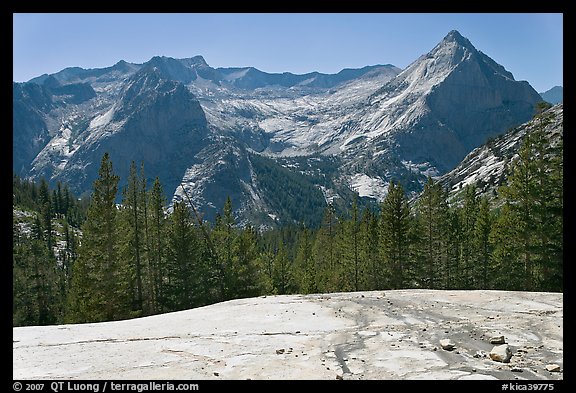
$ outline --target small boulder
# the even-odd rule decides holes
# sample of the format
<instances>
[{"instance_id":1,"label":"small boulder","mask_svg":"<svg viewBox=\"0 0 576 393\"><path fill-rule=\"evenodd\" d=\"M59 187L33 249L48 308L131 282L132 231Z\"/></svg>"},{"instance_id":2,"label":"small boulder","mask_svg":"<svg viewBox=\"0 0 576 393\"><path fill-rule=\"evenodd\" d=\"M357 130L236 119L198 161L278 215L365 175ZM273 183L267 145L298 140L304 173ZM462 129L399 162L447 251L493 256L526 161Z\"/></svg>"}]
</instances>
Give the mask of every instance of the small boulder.
<instances>
[{"instance_id":1,"label":"small boulder","mask_svg":"<svg viewBox=\"0 0 576 393\"><path fill-rule=\"evenodd\" d=\"M485 352L481 350L477 351L473 356L475 358L485 358L487 356Z\"/></svg>"},{"instance_id":2,"label":"small boulder","mask_svg":"<svg viewBox=\"0 0 576 393\"><path fill-rule=\"evenodd\" d=\"M493 348L489 355L491 359L498 362L507 363L509 362L512 355L512 352L508 344L501 344L503 345L498 345L494 347Z\"/></svg>"},{"instance_id":3,"label":"small boulder","mask_svg":"<svg viewBox=\"0 0 576 393\"><path fill-rule=\"evenodd\" d=\"M498 335L500 336L494 336L490 338L489 342L492 344L498 345L505 344L505 337L502 335Z\"/></svg>"},{"instance_id":4,"label":"small boulder","mask_svg":"<svg viewBox=\"0 0 576 393\"><path fill-rule=\"evenodd\" d=\"M449 339L443 339L441 340L440 341L440 345L444 350L451 351L455 348L455 343L454 343Z\"/></svg>"},{"instance_id":5,"label":"small boulder","mask_svg":"<svg viewBox=\"0 0 576 393\"><path fill-rule=\"evenodd\" d=\"M559 372L561 371L561 367L557 364L547 364L545 367L546 370L550 372Z\"/></svg>"},{"instance_id":6,"label":"small boulder","mask_svg":"<svg viewBox=\"0 0 576 393\"><path fill-rule=\"evenodd\" d=\"M276 355L277 354L279 355L284 353L285 351L285 349L277 349L276 351Z\"/></svg>"}]
</instances>

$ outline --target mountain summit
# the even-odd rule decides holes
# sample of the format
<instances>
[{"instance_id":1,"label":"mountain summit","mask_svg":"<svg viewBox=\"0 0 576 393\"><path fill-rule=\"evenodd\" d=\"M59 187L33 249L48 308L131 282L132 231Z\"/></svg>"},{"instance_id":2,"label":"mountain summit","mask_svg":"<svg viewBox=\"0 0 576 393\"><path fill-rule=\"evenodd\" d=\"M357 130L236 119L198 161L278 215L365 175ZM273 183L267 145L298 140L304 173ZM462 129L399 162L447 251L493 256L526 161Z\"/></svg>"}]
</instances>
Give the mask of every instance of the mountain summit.
<instances>
[{"instance_id":1,"label":"mountain summit","mask_svg":"<svg viewBox=\"0 0 576 393\"><path fill-rule=\"evenodd\" d=\"M143 162L150 177L159 176L170 199L182 199L184 189L207 219L213 218L229 194L241 222L253 221L269 226L279 222L313 222L327 203L347 205L356 193L365 198L380 200L385 196L388 182L400 180L408 192L419 192L428 175L441 175L452 169L472 150L490 138L530 119L541 96L526 82L515 81L512 73L475 48L469 40L453 29L428 53L421 56L403 70L391 65L380 65L346 70L330 75L313 72L303 75L266 73L252 67L236 68L211 68L200 55L183 60L158 56L141 65L121 62L108 68L87 70L75 67L13 85L13 169L20 175L67 181L75 192L88 191L97 174L97 164L103 151L108 151L123 182L131 161Z\"/></svg>"},{"instance_id":2,"label":"mountain summit","mask_svg":"<svg viewBox=\"0 0 576 393\"><path fill-rule=\"evenodd\" d=\"M370 145L378 144L378 153L383 145L396 145L393 154L405 160L432 167L436 173L443 173L458 164L470 150L483 143L490 137L500 134L510 127L528 120L532 116L535 103L541 100L538 94L527 82L515 81L512 74L476 48L456 31L452 31L427 54L422 56L411 64L396 77L376 92L371 98L371 105L362 116L358 129L371 140Z\"/></svg>"}]
</instances>

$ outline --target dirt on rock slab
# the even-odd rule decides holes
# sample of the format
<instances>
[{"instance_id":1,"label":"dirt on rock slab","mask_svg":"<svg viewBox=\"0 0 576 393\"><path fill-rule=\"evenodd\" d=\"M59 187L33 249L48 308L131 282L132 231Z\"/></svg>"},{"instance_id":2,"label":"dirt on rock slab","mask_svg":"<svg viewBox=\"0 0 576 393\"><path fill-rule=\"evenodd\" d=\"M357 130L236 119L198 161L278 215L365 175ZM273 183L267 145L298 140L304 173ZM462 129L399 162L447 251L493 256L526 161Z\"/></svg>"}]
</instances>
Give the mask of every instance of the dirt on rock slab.
<instances>
[{"instance_id":1,"label":"dirt on rock slab","mask_svg":"<svg viewBox=\"0 0 576 393\"><path fill-rule=\"evenodd\" d=\"M451 379L548 380L563 379L563 293L495 291L489 290L465 291L411 289L326 294L269 296L234 300L189 310L129 320L102 323L35 327L18 327L13 329L13 379L327 379ZM489 355L496 345L491 340L508 346L511 356L507 362L493 361Z\"/></svg>"}]
</instances>

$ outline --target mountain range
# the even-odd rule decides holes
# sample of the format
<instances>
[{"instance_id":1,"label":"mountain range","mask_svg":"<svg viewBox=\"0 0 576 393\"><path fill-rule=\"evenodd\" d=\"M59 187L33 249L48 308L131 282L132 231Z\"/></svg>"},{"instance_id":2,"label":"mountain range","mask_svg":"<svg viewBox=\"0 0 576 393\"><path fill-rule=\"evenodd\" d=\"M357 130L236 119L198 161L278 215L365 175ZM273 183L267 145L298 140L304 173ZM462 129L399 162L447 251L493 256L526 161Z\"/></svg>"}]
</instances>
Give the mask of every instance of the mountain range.
<instances>
[{"instance_id":1,"label":"mountain range","mask_svg":"<svg viewBox=\"0 0 576 393\"><path fill-rule=\"evenodd\" d=\"M20 176L38 178L42 176L51 182L64 181L77 193L88 192L97 176L100 160L105 151L109 153L115 170L125 185L131 161L144 163L146 173L150 178L159 177L169 200L189 198L208 220L212 220L230 195L240 224L250 222L266 227L289 222L317 222L324 205L347 206L357 193L363 201L380 201L385 198L388 182L399 180L410 194L419 193L428 175L438 177L452 171L473 150L489 140L531 119L541 97L526 81L516 81L511 73L475 47L456 31L451 31L442 41L403 70L390 64L343 70L332 75L315 72L301 75L265 73L254 68L211 68L200 55L186 59L155 57L142 64L119 62L111 67L98 69L67 68L53 75L43 75L24 83L13 83L13 171Z\"/></svg>"},{"instance_id":2,"label":"mountain range","mask_svg":"<svg viewBox=\"0 0 576 393\"><path fill-rule=\"evenodd\" d=\"M561 86L554 86L554 87L544 92L541 92L540 94L543 100L552 104L557 104L563 102L563 87Z\"/></svg>"}]
</instances>

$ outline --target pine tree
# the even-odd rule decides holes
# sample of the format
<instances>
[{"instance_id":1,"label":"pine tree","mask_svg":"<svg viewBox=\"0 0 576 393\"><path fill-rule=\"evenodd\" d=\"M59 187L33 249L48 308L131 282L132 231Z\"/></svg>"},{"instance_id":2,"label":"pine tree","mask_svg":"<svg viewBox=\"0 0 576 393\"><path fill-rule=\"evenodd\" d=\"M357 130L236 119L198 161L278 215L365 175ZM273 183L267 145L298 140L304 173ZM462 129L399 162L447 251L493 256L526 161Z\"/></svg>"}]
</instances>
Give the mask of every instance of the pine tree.
<instances>
[{"instance_id":1,"label":"pine tree","mask_svg":"<svg viewBox=\"0 0 576 393\"><path fill-rule=\"evenodd\" d=\"M286 294L293 293L294 289L294 281L292 267L292 262L291 264L284 246L284 242L281 240L278 245L277 250L273 258L272 265L272 278L273 286L276 292L281 295Z\"/></svg>"},{"instance_id":2,"label":"pine tree","mask_svg":"<svg viewBox=\"0 0 576 393\"><path fill-rule=\"evenodd\" d=\"M170 224L168 230L165 275L166 281L163 285L161 301L163 307L168 310L180 310L194 307L199 304L201 272L199 268L199 240L194 230L189 210L183 202L176 202L173 206L173 210L170 216Z\"/></svg>"},{"instance_id":3,"label":"pine tree","mask_svg":"<svg viewBox=\"0 0 576 393\"><path fill-rule=\"evenodd\" d=\"M164 290L163 286L164 278L166 274L164 270L165 262L165 216L164 211L166 204L166 199L163 192L162 186L158 177L156 177L148 199L149 206L147 210L149 217L150 226L149 235L149 249L148 253L150 262L150 277L151 283L149 286L151 291L150 298L152 303L151 312L154 313L161 310L159 307L159 299Z\"/></svg>"},{"instance_id":4,"label":"pine tree","mask_svg":"<svg viewBox=\"0 0 576 393\"><path fill-rule=\"evenodd\" d=\"M54 324L60 321L62 305L57 285L58 279L56 271L56 260L52 252L47 249L45 244L42 240L34 239L29 239L19 246L13 247L13 325L17 326Z\"/></svg>"},{"instance_id":5,"label":"pine tree","mask_svg":"<svg viewBox=\"0 0 576 393\"><path fill-rule=\"evenodd\" d=\"M447 240L446 246L447 248L447 256L444 270L446 279L445 284L445 289L458 289L462 288L461 283L462 272L461 261L461 244L462 234L460 216L461 218L460 208L453 206L448 209L447 216L447 234L446 232Z\"/></svg>"},{"instance_id":6,"label":"pine tree","mask_svg":"<svg viewBox=\"0 0 576 393\"><path fill-rule=\"evenodd\" d=\"M406 284L407 257L409 249L408 234L410 222L410 210L401 184L396 184L392 181L389 186L387 195L382 203L380 221L380 242L383 261L388 278L388 284L391 288L396 289L404 288Z\"/></svg>"},{"instance_id":7,"label":"pine tree","mask_svg":"<svg viewBox=\"0 0 576 393\"><path fill-rule=\"evenodd\" d=\"M520 149L507 184L499 189L499 194L504 201L510 204L510 214L515 214L518 225L518 235L522 245L519 251L523 266L524 290L544 289L551 290L559 290L562 286L563 247L562 242L563 187L562 182L563 158L561 141L557 146L551 144L546 135L545 127L551 120L552 113L542 113L537 116L538 126L531 133L527 134Z\"/></svg>"},{"instance_id":8,"label":"pine tree","mask_svg":"<svg viewBox=\"0 0 576 393\"><path fill-rule=\"evenodd\" d=\"M112 320L128 317L130 306L129 277L127 266L119 257L119 239L117 225L117 209L115 200L118 189L119 177L114 174L112 163L109 156L106 152L102 159L99 171L99 177L94 183L92 196L88 210L87 219L82 227L83 236L78 259L74 264L72 286L69 296L69 305L67 318L68 322L92 322Z\"/></svg>"},{"instance_id":9,"label":"pine tree","mask_svg":"<svg viewBox=\"0 0 576 393\"><path fill-rule=\"evenodd\" d=\"M380 243L379 222L378 217L371 209L367 208L363 212L360 224L360 236L361 252L360 250L361 259L365 261L367 272L367 289L374 290L383 289L385 286L385 275L384 268L380 258Z\"/></svg>"},{"instance_id":10,"label":"pine tree","mask_svg":"<svg viewBox=\"0 0 576 393\"><path fill-rule=\"evenodd\" d=\"M511 290L523 290L525 282L525 272L521 256L522 243L520 233L520 217L508 202L501 209L494 222L489 237L493 250L491 257L491 266L490 271L493 278L489 286L494 289Z\"/></svg>"},{"instance_id":11,"label":"pine tree","mask_svg":"<svg viewBox=\"0 0 576 393\"><path fill-rule=\"evenodd\" d=\"M236 238L230 271L230 292L234 298L239 298L252 297L260 295L263 284L261 260L259 257L257 247L257 234L253 227L247 225Z\"/></svg>"},{"instance_id":12,"label":"pine tree","mask_svg":"<svg viewBox=\"0 0 576 393\"><path fill-rule=\"evenodd\" d=\"M418 219L418 225L420 226L421 236L419 240L421 251L423 265L419 271L421 277L425 286L433 289L446 287L446 279L444 269L447 258L447 228L448 208L446 200L446 194L439 183L435 182L430 176L417 203Z\"/></svg>"},{"instance_id":13,"label":"pine tree","mask_svg":"<svg viewBox=\"0 0 576 393\"><path fill-rule=\"evenodd\" d=\"M313 247L313 258L315 266L316 275L315 279L319 292L332 292L337 290L339 278L340 269L336 247L336 237L339 225L336 216L334 205L330 204L325 208L321 226L317 233Z\"/></svg>"},{"instance_id":14,"label":"pine tree","mask_svg":"<svg viewBox=\"0 0 576 393\"><path fill-rule=\"evenodd\" d=\"M351 223L347 226L348 230L345 234L345 238L350 239L352 244L348 249L351 249L353 272L353 284L354 291L359 291L364 288L365 262L361 259L360 250L361 246L360 237L360 225L357 198L355 198L352 205Z\"/></svg>"},{"instance_id":15,"label":"pine tree","mask_svg":"<svg viewBox=\"0 0 576 393\"><path fill-rule=\"evenodd\" d=\"M138 313L142 314L144 301L144 290L143 286L144 280L144 270L143 255L144 251L143 212L143 206L145 201L140 188L140 179L137 172L135 163L133 160L130 167L128 182L126 187L123 192L122 206L120 216L122 224L121 227L122 234L121 239L121 252L120 257L127 262L130 270L131 280L132 309Z\"/></svg>"},{"instance_id":16,"label":"pine tree","mask_svg":"<svg viewBox=\"0 0 576 393\"><path fill-rule=\"evenodd\" d=\"M475 269L474 280L477 288L485 289L489 289L489 272L491 263L492 247L489 238L492 228L493 219L488 200L485 196L480 198L477 217L474 230L474 247L477 258L476 259L478 263Z\"/></svg>"},{"instance_id":17,"label":"pine tree","mask_svg":"<svg viewBox=\"0 0 576 393\"><path fill-rule=\"evenodd\" d=\"M460 223L461 227L460 248L460 269L459 286L464 289L472 289L476 287L474 279L475 277L475 269L478 262L474 244L474 234L478 210L478 198L476 194L476 187L472 185L466 185L464 192L464 199L462 208L460 210Z\"/></svg>"},{"instance_id":18,"label":"pine tree","mask_svg":"<svg viewBox=\"0 0 576 393\"><path fill-rule=\"evenodd\" d=\"M229 195L223 208L223 214L217 216L214 228L212 232L212 237L214 241L214 251L215 255L213 256L214 264L211 269L214 273L219 291L218 301L232 299L233 295L230 292L230 283L232 279L230 268L232 264L233 249L236 238L236 234L234 230L234 226L235 222L232 211L232 203Z\"/></svg>"},{"instance_id":19,"label":"pine tree","mask_svg":"<svg viewBox=\"0 0 576 393\"><path fill-rule=\"evenodd\" d=\"M295 262L298 269L299 284L299 292L306 294L315 293L319 292L316 280L316 267L313 259L312 252L313 239L308 228L304 225L302 225L297 242L297 250Z\"/></svg>"}]
</instances>

